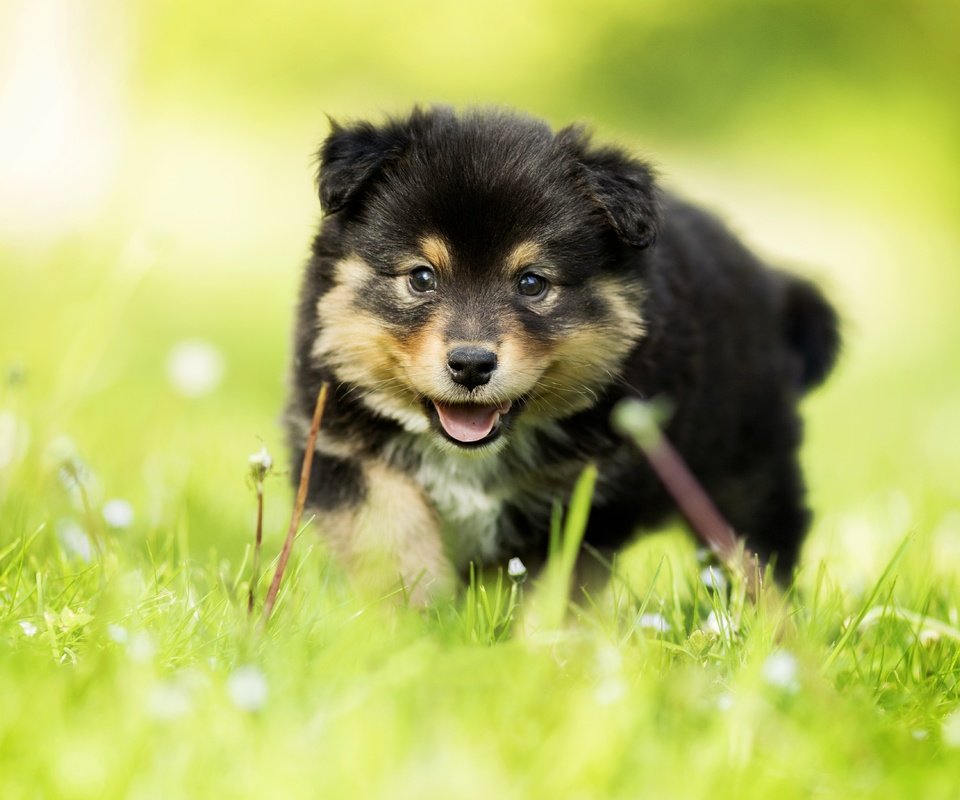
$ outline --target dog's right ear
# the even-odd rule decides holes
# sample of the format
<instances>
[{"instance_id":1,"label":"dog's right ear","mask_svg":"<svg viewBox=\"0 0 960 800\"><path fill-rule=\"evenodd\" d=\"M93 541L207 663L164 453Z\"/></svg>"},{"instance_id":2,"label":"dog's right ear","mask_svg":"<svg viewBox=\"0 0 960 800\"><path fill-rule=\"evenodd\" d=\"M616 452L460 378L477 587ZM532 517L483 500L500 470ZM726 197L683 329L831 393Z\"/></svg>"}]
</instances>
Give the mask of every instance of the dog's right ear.
<instances>
[{"instance_id":1,"label":"dog's right ear","mask_svg":"<svg viewBox=\"0 0 960 800\"><path fill-rule=\"evenodd\" d=\"M591 145L590 136L583 127L575 125L560 130L555 138L562 150L574 157L590 198L603 212L611 226L622 240L639 249L648 247L656 241L660 225L659 195L653 170L649 165L614 147L595 147Z\"/></svg>"},{"instance_id":2,"label":"dog's right ear","mask_svg":"<svg viewBox=\"0 0 960 800\"><path fill-rule=\"evenodd\" d=\"M319 153L318 189L322 208L328 214L338 211L359 198L363 191L377 175L388 160L401 154L407 145L407 138L396 125L378 127L364 121L343 126L331 119L331 130L321 147Z\"/></svg>"}]
</instances>

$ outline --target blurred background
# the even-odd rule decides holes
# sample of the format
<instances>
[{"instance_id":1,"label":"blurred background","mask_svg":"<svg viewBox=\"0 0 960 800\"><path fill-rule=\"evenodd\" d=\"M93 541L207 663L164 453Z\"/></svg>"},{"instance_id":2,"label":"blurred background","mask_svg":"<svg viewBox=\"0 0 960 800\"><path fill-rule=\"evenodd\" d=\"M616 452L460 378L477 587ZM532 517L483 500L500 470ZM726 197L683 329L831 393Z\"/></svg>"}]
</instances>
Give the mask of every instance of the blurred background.
<instances>
[{"instance_id":1,"label":"blurred background","mask_svg":"<svg viewBox=\"0 0 960 800\"><path fill-rule=\"evenodd\" d=\"M0 440L0 534L70 518L70 498L57 495L48 467L51 448L76 450L89 468L95 503L122 500L130 535L150 540L177 535L192 552L237 555L249 540L254 503L243 485L247 455L264 444L285 463L279 420L296 284L319 213L313 185L315 151L332 118L379 117L420 103L502 104L524 109L558 126L577 121L655 161L666 184L712 208L769 260L816 277L842 309L846 322L846 353L830 383L807 401L808 443L805 453L818 522L807 550L807 565L825 561L837 581L856 585L877 572L905 534L916 534L915 568L955 574L960 562L960 317L960 233L960 4L941 0L803 0L444 2L224 2L220 0L8 0L0 6ZM268 537L279 538L290 499L285 480L268 491Z\"/></svg>"}]
</instances>

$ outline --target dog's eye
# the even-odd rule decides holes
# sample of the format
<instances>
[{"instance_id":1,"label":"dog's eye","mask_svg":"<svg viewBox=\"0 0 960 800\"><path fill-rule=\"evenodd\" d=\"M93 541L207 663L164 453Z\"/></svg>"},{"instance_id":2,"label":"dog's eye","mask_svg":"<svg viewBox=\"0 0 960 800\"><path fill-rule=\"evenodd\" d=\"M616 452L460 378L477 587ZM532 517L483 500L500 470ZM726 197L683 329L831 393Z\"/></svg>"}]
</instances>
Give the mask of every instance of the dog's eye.
<instances>
[{"instance_id":1,"label":"dog's eye","mask_svg":"<svg viewBox=\"0 0 960 800\"><path fill-rule=\"evenodd\" d=\"M419 293L424 293L436 290L436 276L431 268L423 266L416 268L409 273L409 284L412 290Z\"/></svg>"},{"instance_id":2,"label":"dog's eye","mask_svg":"<svg viewBox=\"0 0 960 800\"><path fill-rule=\"evenodd\" d=\"M527 297L538 297L544 294L548 286L547 280L533 272L527 272L520 276L517 286L520 294Z\"/></svg>"}]
</instances>

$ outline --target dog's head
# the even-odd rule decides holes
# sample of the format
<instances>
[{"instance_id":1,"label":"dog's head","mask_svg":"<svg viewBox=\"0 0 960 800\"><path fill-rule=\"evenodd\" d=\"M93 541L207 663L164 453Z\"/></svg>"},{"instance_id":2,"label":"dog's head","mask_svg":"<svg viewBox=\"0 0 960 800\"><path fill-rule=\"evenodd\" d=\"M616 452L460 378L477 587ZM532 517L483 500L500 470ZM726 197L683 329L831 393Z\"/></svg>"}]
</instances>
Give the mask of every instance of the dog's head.
<instances>
[{"instance_id":1,"label":"dog's head","mask_svg":"<svg viewBox=\"0 0 960 800\"><path fill-rule=\"evenodd\" d=\"M653 243L658 225L656 192L650 168L616 150L593 148L580 128L567 128L554 135L543 123L519 116L487 112L458 116L446 109L431 109L377 126L370 124L334 125L320 152L319 191L328 224L335 228L339 260L333 265L332 286L317 302L320 331L312 352L374 409L415 432L431 431L462 448L486 447L499 440L514 422L562 418L591 405L616 373L641 333L642 257L635 253Z\"/></svg>"}]
</instances>

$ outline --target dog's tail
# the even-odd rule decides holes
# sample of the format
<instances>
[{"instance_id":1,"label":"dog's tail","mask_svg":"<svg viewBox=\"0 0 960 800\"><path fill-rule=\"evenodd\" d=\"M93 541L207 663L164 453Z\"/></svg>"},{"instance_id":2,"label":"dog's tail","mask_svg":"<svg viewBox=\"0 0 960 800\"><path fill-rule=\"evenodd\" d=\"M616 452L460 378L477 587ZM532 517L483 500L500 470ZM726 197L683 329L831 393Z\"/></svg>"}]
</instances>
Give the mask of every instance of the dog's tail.
<instances>
[{"instance_id":1,"label":"dog's tail","mask_svg":"<svg viewBox=\"0 0 960 800\"><path fill-rule=\"evenodd\" d=\"M798 383L803 391L808 391L823 382L836 362L841 343L839 318L835 310L816 286L803 278L785 274L782 313L782 330L786 343L798 360Z\"/></svg>"}]
</instances>

